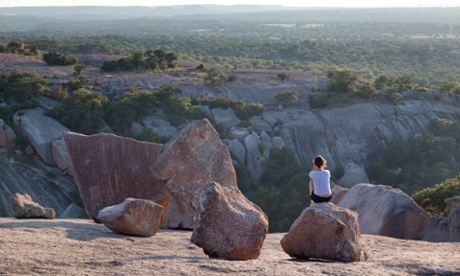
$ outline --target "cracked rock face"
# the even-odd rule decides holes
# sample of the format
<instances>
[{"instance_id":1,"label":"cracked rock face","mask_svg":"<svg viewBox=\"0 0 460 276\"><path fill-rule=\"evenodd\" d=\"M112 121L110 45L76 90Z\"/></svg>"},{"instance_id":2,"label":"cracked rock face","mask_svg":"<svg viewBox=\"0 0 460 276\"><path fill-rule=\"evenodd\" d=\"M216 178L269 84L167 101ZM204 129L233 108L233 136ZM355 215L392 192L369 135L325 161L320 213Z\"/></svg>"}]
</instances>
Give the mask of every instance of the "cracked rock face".
<instances>
[{"instance_id":1,"label":"cracked rock face","mask_svg":"<svg viewBox=\"0 0 460 276\"><path fill-rule=\"evenodd\" d=\"M211 181L219 181L224 186L230 186L237 187L236 176L228 150L222 143L217 132L207 120L200 120L192 123L178 133L165 145L138 141L110 134L100 134L88 136L69 132L64 137L74 176L86 209L89 216L96 220L99 211L106 207L121 203L128 197L152 200L163 206L166 213L163 228L175 228L192 229L197 207L199 193L204 186Z\"/></svg>"}]
</instances>

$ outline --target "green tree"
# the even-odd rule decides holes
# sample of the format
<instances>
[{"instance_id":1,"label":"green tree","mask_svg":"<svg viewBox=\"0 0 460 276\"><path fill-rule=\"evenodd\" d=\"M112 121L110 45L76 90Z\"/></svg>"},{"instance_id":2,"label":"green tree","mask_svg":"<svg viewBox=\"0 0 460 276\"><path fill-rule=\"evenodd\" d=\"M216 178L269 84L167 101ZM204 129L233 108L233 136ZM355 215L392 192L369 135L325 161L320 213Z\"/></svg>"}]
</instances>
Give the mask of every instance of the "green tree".
<instances>
[{"instance_id":1,"label":"green tree","mask_svg":"<svg viewBox=\"0 0 460 276\"><path fill-rule=\"evenodd\" d=\"M284 81L290 79L291 76L288 73L282 72L283 73L278 73L277 75L279 79L283 82L286 82Z\"/></svg>"},{"instance_id":2,"label":"green tree","mask_svg":"<svg viewBox=\"0 0 460 276\"><path fill-rule=\"evenodd\" d=\"M44 61L49 65L57 65L64 66L77 64L80 61L75 57L70 56L63 54L61 54L55 51L51 51L42 55Z\"/></svg>"},{"instance_id":3,"label":"green tree","mask_svg":"<svg viewBox=\"0 0 460 276\"><path fill-rule=\"evenodd\" d=\"M307 174L304 167L299 164L293 150L287 147L281 148L272 148L268 158L264 165L264 171L259 182L259 186L254 195L254 201L267 215L270 221L269 228L269 232L283 232L287 231L294 221L300 214L303 209L309 205Z\"/></svg>"},{"instance_id":4,"label":"green tree","mask_svg":"<svg viewBox=\"0 0 460 276\"><path fill-rule=\"evenodd\" d=\"M159 105L158 99L156 93L144 91L126 93L118 97L112 102L105 107L105 120L118 135L128 135L130 130L131 124L136 121L139 121L146 116L153 114L155 112L155 108Z\"/></svg>"},{"instance_id":5,"label":"green tree","mask_svg":"<svg viewBox=\"0 0 460 276\"><path fill-rule=\"evenodd\" d=\"M412 82L410 78L406 76L400 76L396 78L398 79L393 80L392 83L394 85L401 91L404 90L408 90L413 89L413 87Z\"/></svg>"},{"instance_id":6,"label":"green tree","mask_svg":"<svg viewBox=\"0 0 460 276\"><path fill-rule=\"evenodd\" d=\"M357 75L353 73L349 70L338 70L336 71L328 71L326 75L330 79L327 83L328 90L329 92L333 92L354 93L356 90L355 83L358 79Z\"/></svg>"},{"instance_id":7,"label":"green tree","mask_svg":"<svg viewBox=\"0 0 460 276\"><path fill-rule=\"evenodd\" d=\"M297 91L293 90L287 90L276 93L273 97L274 100L277 104L281 104L283 107L287 107L292 106L298 103L298 95Z\"/></svg>"},{"instance_id":8,"label":"green tree","mask_svg":"<svg viewBox=\"0 0 460 276\"><path fill-rule=\"evenodd\" d=\"M226 75L216 68L211 68L209 69L205 69L205 71L207 74L204 78L204 84L214 86L223 86L227 83L228 79L228 78Z\"/></svg>"},{"instance_id":9,"label":"green tree","mask_svg":"<svg viewBox=\"0 0 460 276\"><path fill-rule=\"evenodd\" d=\"M437 184L433 187L427 188L417 192L412 195L413 199L417 202L418 205L428 212L432 214L437 214L443 216L447 215L448 211L447 206L444 201L448 198L459 195L460 193L460 174L455 177L448 179L441 183Z\"/></svg>"},{"instance_id":10,"label":"green tree","mask_svg":"<svg viewBox=\"0 0 460 276\"><path fill-rule=\"evenodd\" d=\"M140 133L139 138L140 141L143 141L155 143L158 141L158 134L151 128L143 128Z\"/></svg>"},{"instance_id":11,"label":"green tree","mask_svg":"<svg viewBox=\"0 0 460 276\"><path fill-rule=\"evenodd\" d=\"M308 95L308 99L310 108L323 108L327 106L328 102L327 97L325 94L316 92Z\"/></svg>"},{"instance_id":12,"label":"green tree","mask_svg":"<svg viewBox=\"0 0 460 276\"><path fill-rule=\"evenodd\" d=\"M105 124L103 119L105 106L108 102L108 98L98 93L82 89L72 93L63 103L63 105L48 110L46 114L56 119L71 130L77 132L89 135L97 133Z\"/></svg>"},{"instance_id":13,"label":"green tree","mask_svg":"<svg viewBox=\"0 0 460 276\"><path fill-rule=\"evenodd\" d=\"M374 85L376 89L382 89L388 87L389 84L390 86L392 81L385 75L379 75L374 81Z\"/></svg>"},{"instance_id":14,"label":"green tree","mask_svg":"<svg viewBox=\"0 0 460 276\"><path fill-rule=\"evenodd\" d=\"M136 69L138 69L141 65L143 60L144 54L144 52L140 50L136 50L138 51L135 51L128 56L128 59L132 66Z\"/></svg>"},{"instance_id":15,"label":"green tree","mask_svg":"<svg viewBox=\"0 0 460 276\"><path fill-rule=\"evenodd\" d=\"M36 102L39 97L45 95L48 89L46 85L47 85L47 81L40 77L32 73L24 72L14 72L10 73L3 73L0 78L0 98L7 102L15 102L19 104L29 102Z\"/></svg>"},{"instance_id":16,"label":"green tree","mask_svg":"<svg viewBox=\"0 0 460 276\"><path fill-rule=\"evenodd\" d=\"M89 66L89 65L83 63L79 63L75 65L74 64L74 68L73 66L75 73L75 75L78 76L80 75L82 71L86 70Z\"/></svg>"},{"instance_id":17,"label":"green tree","mask_svg":"<svg viewBox=\"0 0 460 276\"><path fill-rule=\"evenodd\" d=\"M374 97L378 95L378 93L377 89L373 86L368 84L369 85L365 85L362 87L357 91L357 95L364 98L370 98Z\"/></svg>"},{"instance_id":18,"label":"green tree","mask_svg":"<svg viewBox=\"0 0 460 276\"><path fill-rule=\"evenodd\" d=\"M176 62L175 62L178 58L178 57L175 53L171 52L170 52L165 55L165 59L167 63L167 67L170 68L175 68L176 66Z\"/></svg>"}]
</instances>

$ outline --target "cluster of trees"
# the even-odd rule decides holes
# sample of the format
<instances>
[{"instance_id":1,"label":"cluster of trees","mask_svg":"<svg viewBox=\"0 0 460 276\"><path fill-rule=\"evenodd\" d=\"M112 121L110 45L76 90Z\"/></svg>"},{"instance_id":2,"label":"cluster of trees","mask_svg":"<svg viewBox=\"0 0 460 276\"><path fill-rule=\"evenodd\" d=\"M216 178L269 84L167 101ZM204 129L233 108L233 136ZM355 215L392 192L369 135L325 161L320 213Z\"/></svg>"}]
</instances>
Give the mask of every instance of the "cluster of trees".
<instances>
[{"instance_id":1,"label":"cluster of trees","mask_svg":"<svg viewBox=\"0 0 460 276\"><path fill-rule=\"evenodd\" d=\"M188 120L207 118L208 116L200 107L200 105L207 105L211 108L232 108L235 112L236 116L242 120L246 121L253 116L259 115L265 110L262 104L254 103L247 105L242 101L228 99L224 97L216 98L212 100L205 99L200 99L194 96L186 97L182 96L182 90L170 85L162 85L158 90L153 92L134 89L130 92L120 96L111 102L102 94L85 89L80 89L73 92L70 96L63 99L63 105L48 110L47 114L60 122L71 130L86 134L92 134L100 132L104 128L110 127L117 135L130 136L130 130L132 122L141 122L143 117L155 114L156 110L161 108L162 112L172 125L177 126L183 125ZM142 135L152 137L153 133L145 133ZM156 137L159 139L163 137Z\"/></svg>"},{"instance_id":2,"label":"cluster of trees","mask_svg":"<svg viewBox=\"0 0 460 276\"><path fill-rule=\"evenodd\" d=\"M196 68L202 71L207 73L203 80L203 83L207 85L216 86L223 86L227 84L229 82L235 81L238 77L235 75L227 75L218 69L216 68L211 68L207 69L203 67L200 67L203 65L201 65Z\"/></svg>"},{"instance_id":3,"label":"cluster of trees","mask_svg":"<svg viewBox=\"0 0 460 276\"><path fill-rule=\"evenodd\" d=\"M46 29L46 36L37 30L11 33L0 30L0 40L13 39L19 37L29 44L33 44L42 49L72 53L102 53L126 55L140 49L161 49L178 53L182 59L237 68L252 68L286 70L314 70L325 71L340 68L349 68L369 80L383 74L393 79L401 75L410 77L415 84L423 86L439 86L443 81L458 82L458 69L460 65L457 55L460 49L460 34L455 14L459 9L425 9L345 10L328 10L276 12L268 15L263 13L253 14L249 17L238 14L217 16L207 15L167 18L145 18L126 21L120 20L108 25L101 21L81 22L77 24L60 22L59 27Z\"/></svg>"},{"instance_id":4,"label":"cluster of trees","mask_svg":"<svg viewBox=\"0 0 460 276\"><path fill-rule=\"evenodd\" d=\"M25 108L31 108L37 106L39 97L49 93L49 89L47 86L47 81L40 77L32 73L24 72L13 72L9 73L3 73L0 77L0 101L6 102L9 106L2 108L0 106L0 117L10 124L11 122L12 116L17 110Z\"/></svg>"},{"instance_id":5,"label":"cluster of trees","mask_svg":"<svg viewBox=\"0 0 460 276\"><path fill-rule=\"evenodd\" d=\"M64 54L59 53L55 51L51 51L43 54L42 57L45 63L49 65L59 65L61 66L74 65L80 62L79 61L78 58Z\"/></svg>"},{"instance_id":6,"label":"cluster of trees","mask_svg":"<svg viewBox=\"0 0 460 276\"><path fill-rule=\"evenodd\" d=\"M460 195L460 174L456 176L446 180L441 183L437 184L432 187L427 188L415 193L412 197L417 203L420 206L425 210L429 212L434 215L435 214L445 216L448 214L448 208L444 201L445 199Z\"/></svg>"},{"instance_id":7,"label":"cluster of trees","mask_svg":"<svg viewBox=\"0 0 460 276\"><path fill-rule=\"evenodd\" d=\"M6 44L0 44L0 53L12 53L22 55L27 55L29 56L34 55L38 55L38 49L36 45L32 45L29 49L25 49L25 45L23 41L18 40L14 40Z\"/></svg>"},{"instance_id":8,"label":"cluster of trees","mask_svg":"<svg viewBox=\"0 0 460 276\"><path fill-rule=\"evenodd\" d=\"M265 164L264 171L259 182L259 185L253 194L252 199L267 215L270 222L269 227L269 232L286 232L298 216L301 214L302 210L310 205L310 199L308 195L308 176L306 168L299 164L294 151L287 147L277 148L275 147L270 150L269 157Z\"/></svg>"},{"instance_id":9,"label":"cluster of trees","mask_svg":"<svg viewBox=\"0 0 460 276\"><path fill-rule=\"evenodd\" d=\"M130 54L128 57L119 59L120 60L105 61L100 69L107 72L118 71L123 71L142 68L152 70L165 70L169 68L175 68L178 57L174 52L166 52L160 49L153 51L150 50L145 52L137 50Z\"/></svg>"},{"instance_id":10,"label":"cluster of trees","mask_svg":"<svg viewBox=\"0 0 460 276\"><path fill-rule=\"evenodd\" d=\"M418 136L413 138L406 144L399 141L393 141L384 152L377 153L372 157L366 170L369 177L373 182L387 184L400 188L407 193L411 194L415 192L431 186L436 183L440 183L446 179L455 176L460 169L460 123L451 121L446 119L435 119L430 122L429 127L430 132L424 135Z\"/></svg>"}]
</instances>

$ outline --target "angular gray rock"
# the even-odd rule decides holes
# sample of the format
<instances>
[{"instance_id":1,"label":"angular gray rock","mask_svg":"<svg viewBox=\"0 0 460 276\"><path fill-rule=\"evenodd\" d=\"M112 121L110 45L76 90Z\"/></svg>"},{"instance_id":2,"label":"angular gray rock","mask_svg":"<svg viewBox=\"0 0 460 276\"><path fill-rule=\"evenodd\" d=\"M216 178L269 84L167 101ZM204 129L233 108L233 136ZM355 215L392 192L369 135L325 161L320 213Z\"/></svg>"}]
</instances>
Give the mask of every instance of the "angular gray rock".
<instances>
[{"instance_id":1,"label":"angular gray rock","mask_svg":"<svg viewBox=\"0 0 460 276\"><path fill-rule=\"evenodd\" d=\"M237 140L241 142L244 138L245 137L249 135L249 131L245 129L239 128L231 128L228 132L228 138L232 140L236 139Z\"/></svg>"},{"instance_id":2,"label":"angular gray rock","mask_svg":"<svg viewBox=\"0 0 460 276\"><path fill-rule=\"evenodd\" d=\"M416 240L421 239L421 233L429 221L430 216L416 204L412 198L398 189L389 186L368 184L357 184L343 194L340 198L331 200L339 206L352 210L359 214L359 224L361 233L366 234L380 235L403 239L411 239Z\"/></svg>"},{"instance_id":3,"label":"angular gray rock","mask_svg":"<svg viewBox=\"0 0 460 276\"><path fill-rule=\"evenodd\" d=\"M219 108L215 108L211 110L211 111L214 121L216 125L222 125L224 129L230 129L231 127L235 127L239 125L241 121L236 117L234 112L233 109L228 108L228 109Z\"/></svg>"},{"instance_id":4,"label":"angular gray rock","mask_svg":"<svg viewBox=\"0 0 460 276\"><path fill-rule=\"evenodd\" d=\"M158 135L160 137L170 137L174 136L177 132L178 131L176 127L172 126L168 121L162 118L160 118L156 116L150 116L152 117L147 117L142 120L144 127L150 128L154 130Z\"/></svg>"},{"instance_id":5,"label":"angular gray rock","mask_svg":"<svg viewBox=\"0 0 460 276\"><path fill-rule=\"evenodd\" d=\"M344 170L344 174L337 182L337 184L341 186L346 188L350 188L355 185L359 183L368 183L370 182L363 168L354 163L350 162L350 163L346 164Z\"/></svg>"},{"instance_id":6,"label":"angular gray rock","mask_svg":"<svg viewBox=\"0 0 460 276\"><path fill-rule=\"evenodd\" d=\"M56 140L62 137L65 132L70 131L68 129L50 117L44 115L44 110L40 108L33 109L22 110L16 113L13 118L15 127L16 127L32 146L42 160L49 164L54 166L56 165L53 156L51 143Z\"/></svg>"},{"instance_id":7,"label":"angular gray rock","mask_svg":"<svg viewBox=\"0 0 460 276\"><path fill-rule=\"evenodd\" d=\"M171 228L177 228L192 229L195 215L198 207L198 198L203 187L211 181L215 181L226 187L230 186L237 187L236 179L236 175L228 149L221 141L218 133L207 119L195 121L191 123L175 135L164 147L151 169L156 179L163 183L168 192L168 196L169 202L164 227Z\"/></svg>"},{"instance_id":8,"label":"angular gray rock","mask_svg":"<svg viewBox=\"0 0 460 276\"><path fill-rule=\"evenodd\" d=\"M37 218L54 219L56 215L54 210L51 208L46 208L35 202L33 200L30 195L26 194L23 195L18 193L14 193L10 198L11 205L14 217L19 218Z\"/></svg>"},{"instance_id":9,"label":"angular gray rock","mask_svg":"<svg viewBox=\"0 0 460 276\"><path fill-rule=\"evenodd\" d=\"M256 183L258 182L263 172L260 168L260 164L266 159L261 152L259 146L261 142L259 137L256 133L252 133L245 137L243 141L243 145L245 146L246 150L246 159L245 163L248 169L251 173L251 179Z\"/></svg>"},{"instance_id":10,"label":"angular gray rock","mask_svg":"<svg viewBox=\"0 0 460 276\"><path fill-rule=\"evenodd\" d=\"M337 206L329 201L328 203L314 204L310 207L306 208L290 228L288 233L283 237L280 243L284 251L290 256L294 258L305 259L315 259L330 260L346 262L363 261L367 260L368 256L364 248L359 229L357 213Z\"/></svg>"},{"instance_id":11,"label":"angular gray rock","mask_svg":"<svg viewBox=\"0 0 460 276\"><path fill-rule=\"evenodd\" d=\"M283 148L281 147L285 146L284 140L280 137L278 136L276 136L272 138L272 143L273 147Z\"/></svg>"},{"instance_id":12,"label":"angular gray rock","mask_svg":"<svg viewBox=\"0 0 460 276\"><path fill-rule=\"evenodd\" d=\"M63 137L59 139L52 142L52 152L53 158L58 168L70 175L73 175L71 167L69 158L68 157L67 151Z\"/></svg>"},{"instance_id":13,"label":"angular gray rock","mask_svg":"<svg viewBox=\"0 0 460 276\"><path fill-rule=\"evenodd\" d=\"M81 208L81 207L74 203L73 203L69 205L59 217L59 219L76 219L81 218L81 212L85 210Z\"/></svg>"},{"instance_id":14,"label":"angular gray rock","mask_svg":"<svg viewBox=\"0 0 460 276\"><path fill-rule=\"evenodd\" d=\"M16 139L16 135L12 128L7 125L4 121L4 120L0 118L0 147L9 147L14 146L15 141Z\"/></svg>"},{"instance_id":15,"label":"angular gray rock","mask_svg":"<svg viewBox=\"0 0 460 276\"><path fill-rule=\"evenodd\" d=\"M258 206L251 202L235 187L222 187L218 182L211 182L204 187L200 195L199 202L198 213L192 235L191 241L203 249L204 253L213 258L217 258L229 260L245 260L256 259L259 255L265 238L268 231L268 221L266 215Z\"/></svg>"},{"instance_id":16,"label":"angular gray rock","mask_svg":"<svg viewBox=\"0 0 460 276\"><path fill-rule=\"evenodd\" d=\"M449 213L447 218L449 227L449 240L453 242L459 242L460 240L460 196L454 196L454 197L446 199L445 201L448 206L449 210Z\"/></svg>"},{"instance_id":17,"label":"angular gray rock","mask_svg":"<svg viewBox=\"0 0 460 276\"><path fill-rule=\"evenodd\" d=\"M108 228L117 233L134 236L140 236L149 237L155 235L163 222L162 219L163 207L150 200L127 198L126 200L119 204L102 209L96 218L103 223Z\"/></svg>"},{"instance_id":18,"label":"angular gray rock","mask_svg":"<svg viewBox=\"0 0 460 276\"><path fill-rule=\"evenodd\" d=\"M237 140L236 139L229 141L227 146L233 160L235 160L238 162L242 164L244 164L246 156L246 151L245 147Z\"/></svg>"}]
</instances>

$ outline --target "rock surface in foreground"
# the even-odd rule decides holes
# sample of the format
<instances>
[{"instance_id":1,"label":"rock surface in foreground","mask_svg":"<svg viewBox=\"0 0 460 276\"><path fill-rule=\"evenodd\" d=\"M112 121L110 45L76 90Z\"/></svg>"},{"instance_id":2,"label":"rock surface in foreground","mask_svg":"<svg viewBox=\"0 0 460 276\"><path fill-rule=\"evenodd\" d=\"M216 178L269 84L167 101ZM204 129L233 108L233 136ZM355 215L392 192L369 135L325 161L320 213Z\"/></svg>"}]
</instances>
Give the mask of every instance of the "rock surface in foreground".
<instances>
[{"instance_id":1,"label":"rock surface in foreground","mask_svg":"<svg viewBox=\"0 0 460 276\"><path fill-rule=\"evenodd\" d=\"M193 228L195 214L198 207L198 198L203 187L211 181L215 181L226 187L237 187L236 179L236 175L228 149L223 145L217 132L207 119L204 119L193 122L179 132L166 144L155 163L151 168L151 172L166 185L169 202L166 216L165 225L168 228L189 229Z\"/></svg>"},{"instance_id":2,"label":"rock surface in foreground","mask_svg":"<svg viewBox=\"0 0 460 276\"><path fill-rule=\"evenodd\" d=\"M245 260L256 259L259 255L265 238L268 231L268 221L266 216L260 208L251 202L235 187L223 187L219 184L215 182L211 182L204 187L200 197L197 219L192 236L191 241L203 249L204 253L213 258L218 258L230 260Z\"/></svg>"},{"instance_id":3,"label":"rock surface in foreground","mask_svg":"<svg viewBox=\"0 0 460 276\"><path fill-rule=\"evenodd\" d=\"M97 219L103 223L108 228L117 233L134 236L140 236L149 237L155 235L163 222L162 219L163 207L150 200L127 198L125 201L119 204L102 209L99 213Z\"/></svg>"},{"instance_id":4,"label":"rock surface in foreground","mask_svg":"<svg viewBox=\"0 0 460 276\"><path fill-rule=\"evenodd\" d=\"M161 144L150 143L137 141L133 139L121 137L111 134L99 134L88 136L76 133L68 132L64 137L65 142L75 180L89 217L97 221L97 215L103 208L121 203L128 197L152 200L158 202L167 198L167 192L164 183L155 178L149 169L149 165L154 163L163 147Z\"/></svg>"},{"instance_id":5,"label":"rock surface in foreground","mask_svg":"<svg viewBox=\"0 0 460 276\"><path fill-rule=\"evenodd\" d=\"M333 199L334 203L341 207L356 211L359 215L359 224L361 233L366 234L381 235L403 239L420 239L422 231L429 221L430 216L418 206L412 198L398 189L389 186L368 184L359 184L354 186L346 192L337 200Z\"/></svg>"},{"instance_id":6,"label":"rock surface in foreground","mask_svg":"<svg viewBox=\"0 0 460 276\"><path fill-rule=\"evenodd\" d=\"M319 259L341 261L345 262L362 261L367 260L367 254L364 249L359 230L358 220L358 216L355 212L339 207L332 203L313 204L314 205L305 209L300 216L291 227L289 231L282 239L280 243L284 251L292 257L303 259Z\"/></svg>"},{"instance_id":7,"label":"rock surface in foreground","mask_svg":"<svg viewBox=\"0 0 460 276\"><path fill-rule=\"evenodd\" d=\"M46 208L35 202L33 200L30 195L26 194L22 195L18 193L11 195L10 200L13 212L13 215L17 218L37 218L54 219L56 215L54 210L51 208Z\"/></svg>"}]
</instances>

